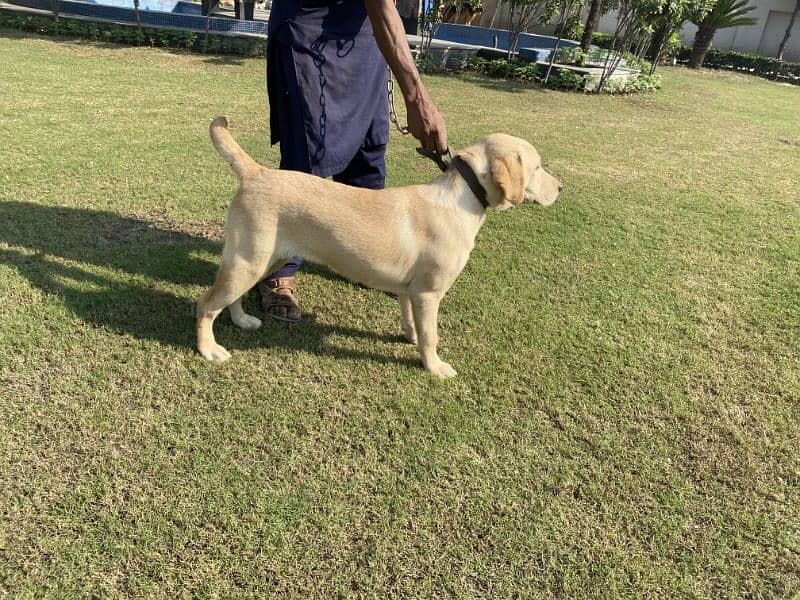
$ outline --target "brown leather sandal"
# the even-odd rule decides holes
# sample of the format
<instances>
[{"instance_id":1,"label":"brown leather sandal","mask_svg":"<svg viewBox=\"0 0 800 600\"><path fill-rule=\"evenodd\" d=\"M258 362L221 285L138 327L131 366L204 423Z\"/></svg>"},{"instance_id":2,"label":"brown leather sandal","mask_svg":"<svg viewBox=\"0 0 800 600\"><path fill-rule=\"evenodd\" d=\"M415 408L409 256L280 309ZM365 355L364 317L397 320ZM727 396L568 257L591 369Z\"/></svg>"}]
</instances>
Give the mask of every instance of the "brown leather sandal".
<instances>
[{"instance_id":1,"label":"brown leather sandal","mask_svg":"<svg viewBox=\"0 0 800 600\"><path fill-rule=\"evenodd\" d=\"M258 283L261 298L261 304L265 314L275 320L292 323L298 322L301 318L301 313L299 305L294 295L295 277L283 277L285 278L266 279Z\"/></svg>"}]
</instances>

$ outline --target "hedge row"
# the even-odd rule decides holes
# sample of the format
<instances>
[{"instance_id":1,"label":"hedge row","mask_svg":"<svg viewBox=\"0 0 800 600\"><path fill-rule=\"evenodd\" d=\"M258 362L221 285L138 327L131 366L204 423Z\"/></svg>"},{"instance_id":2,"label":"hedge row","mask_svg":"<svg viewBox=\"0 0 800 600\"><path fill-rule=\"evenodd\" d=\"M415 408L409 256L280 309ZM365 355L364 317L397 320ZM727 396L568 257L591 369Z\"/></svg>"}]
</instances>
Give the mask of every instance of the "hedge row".
<instances>
[{"instance_id":1,"label":"hedge row","mask_svg":"<svg viewBox=\"0 0 800 600\"><path fill-rule=\"evenodd\" d=\"M597 82L595 78L569 69L561 69L554 67L547 84L543 83L546 70L546 65L515 59L511 60L503 59L486 60L479 57L471 60L467 67L472 70L491 76L530 82L550 88L577 91L593 91ZM614 79L607 82L604 93L612 93L619 94L651 91L661 87L661 78L659 74L649 75L643 73L625 80Z\"/></svg>"},{"instance_id":2,"label":"hedge row","mask_svg":"<svg viewBox=\"0 0 800 600\"><path fill-rule=\"evenodd\" d=\"M175 30L115 24L63 18L57 22L51 16L25 15L0 10L0 26L48 35L70 36L97 41L130 45L143 45L200 52L221 53L264 57L266 50L266 41L257 39L231 37L211 33L206 40L205 34L184 30ZM543 69L535 63L516 60L509 61L504 59L488 60L478 58L461 67L480 72L490 76L526 81L543 85ZM594 85L587 77L566 69L555 69L546 86L551 88L579 91L586 91ZM612 86L611 93L625 93L651 90L660 87L660 78L643 75L623 86Z\"/></svg>"},{"instance_id":3,"label":"hedge row","mask_svg":"<svg viewBox=\"0 0 800 600\"><path fill-rule=\"evenodd\" d=\"M43 35L56 35L129 45L142 45L220 54L232 54L250 56L265 56L266 42L260 39L231 37L212 33L206 38L205 34L186 30L176 30L145 27L139 28L135 25L125 25L64 18L56 21L51 17L32 15L24 15L0 10L0 27L4 27L33 32Z\"/></svg>"},{"instance_id":4,"label":"hedge row","mask_svg":"<svg viewBox=\"0 0 800 600\"><path fill-rule=\"evenodd\" d=\"M745 72L765 78L795 85L800 85L800 63L781 61L777 59L748 53L716 49L711 48L706 56L703 66L709 68ZM692 48L683 46L677 56L678 62L683 63L688 62Z\"/></svg>"}]
</instances>

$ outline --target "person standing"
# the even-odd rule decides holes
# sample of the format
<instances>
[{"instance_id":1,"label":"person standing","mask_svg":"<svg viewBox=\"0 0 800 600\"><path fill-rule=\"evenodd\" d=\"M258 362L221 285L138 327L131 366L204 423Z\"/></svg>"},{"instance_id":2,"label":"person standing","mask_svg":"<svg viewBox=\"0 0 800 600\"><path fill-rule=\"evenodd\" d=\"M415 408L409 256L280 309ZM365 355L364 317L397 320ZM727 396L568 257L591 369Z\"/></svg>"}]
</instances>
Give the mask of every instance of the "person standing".
<instances>
[{"instance_id":1,"label":"person standing","mask_svg":"<svg viewBox=\"0 0 800 600\"><path fill-rule=\"evenodd\" d=\"M408 45L401 19L392 0L273 0L268 24L267 85L270 108L271 144L280 143L280 168L305 172L361 188L383 189L385 180L385 149L389 139L389 121L387 95L387 63L395 77L405 102L409 131L425 149L443 152L447 150L446 124L422 83ZM259 283L262 307L267 315L279 321L296 322L302 317L295 293L295 275L302 261L294 258Z\"/></svg>"}]
</instances>

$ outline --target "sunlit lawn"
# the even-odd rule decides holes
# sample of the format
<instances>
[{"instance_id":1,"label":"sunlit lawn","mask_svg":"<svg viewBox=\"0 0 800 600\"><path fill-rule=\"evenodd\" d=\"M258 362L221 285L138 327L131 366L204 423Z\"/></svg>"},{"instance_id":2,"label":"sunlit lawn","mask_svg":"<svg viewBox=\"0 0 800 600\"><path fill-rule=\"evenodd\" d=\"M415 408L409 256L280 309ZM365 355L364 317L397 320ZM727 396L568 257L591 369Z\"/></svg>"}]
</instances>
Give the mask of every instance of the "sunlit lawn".
<instances>
[{"instance_id":1,"label":"sunlit lawn","mask_svg":"<svg viewBox=\"0 0 800 600\"><path fill-rule=\"evenodd\" d=\"M528 138L567 187L557 205L490 214L468 266L441 306L441 355L459 371L457 379L439 383L422 370L414 348L402 342L395 302L313 266L301 275L298 292L307 318L293 328L269 322L258 332L241 332L223 314L215 329L234 358L222 366L206 363L194 350L193 302L212 281L220 253L221 223L236 180L208 142L207 123L219 113L231 116L233 134L261 163L277 164L277 150L269 147L263 62L54 40L0 30L0 595L76 597L274 596L788 598L800 590L800 89L739 75L664 69L664 90L643 96L601 97L546 91L483 78L427 77L426 83L445 116L456 149L497 130ZM415 156L413 140L394 136L388 157L390 186L423 182L436 176L435 166Z\"/></svg>"}]
</instances>

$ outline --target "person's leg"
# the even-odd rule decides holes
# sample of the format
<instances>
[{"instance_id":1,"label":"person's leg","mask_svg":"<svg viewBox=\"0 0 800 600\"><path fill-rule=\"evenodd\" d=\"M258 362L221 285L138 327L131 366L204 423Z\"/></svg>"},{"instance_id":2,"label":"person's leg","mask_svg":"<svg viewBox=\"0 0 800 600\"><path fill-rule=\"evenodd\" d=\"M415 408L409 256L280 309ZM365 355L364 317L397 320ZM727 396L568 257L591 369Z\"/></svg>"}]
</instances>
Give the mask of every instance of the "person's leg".
<instances>
[{"instance_id":1,"label":"person's leg","mask_svg":"<svg viewBox=\"0 0 800 600\"><path fill-rule=\"evenodd\" d=\"M280 169L300 171L308 173L312 171L309 163L306 137L304 129L300 93L297 85L291 48L286 45L275 43L269 49L267 77L270 85L271 110L279 113L271 116L271 125L278 127L281 158ZM301 311L294 294L295 284L294 277L302 263L300 258L294 257L277 270L264 278L258 285L262 307L266 315L276 320L296 323L301 317Z\"/></svg>"},{"instance_id":2,"label":"person's leg","mask_svg":"<svg viewBox=\"0 0 800 600\"><path fill-rule=\"evenodd\" d=\"M340 173L333 176L334 181L357 187L372 189L383 189L385 185L386 170L385 159L386 145L377 145L375 146L362 146L346 168Z\"/></svg>"},{"instance_id":3,"label":"person's leg","mask_svg":"<svg viewBox=\"0 0 800 600\"><path fill-rule=\"evenodd\" d=\"M259 286L262 296L262 305L267 315L277 320L296 322L301 318L300 308L294 297L294 276L301 264L300 258L294 258L262 281ZM385 153L386 145L362 146L343 172L333 176L334 180L340 183L368 189L383 189L385 185L386 168L385 163ZM286 168L282 157L281 168ZM282 140L281 152L283 157L284 149ZM292 156L287 151L286 156Z\"/></svg>"}]
</instances>

